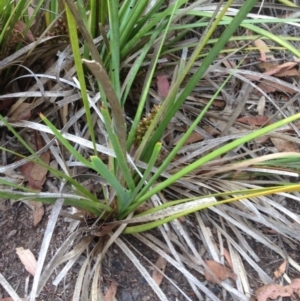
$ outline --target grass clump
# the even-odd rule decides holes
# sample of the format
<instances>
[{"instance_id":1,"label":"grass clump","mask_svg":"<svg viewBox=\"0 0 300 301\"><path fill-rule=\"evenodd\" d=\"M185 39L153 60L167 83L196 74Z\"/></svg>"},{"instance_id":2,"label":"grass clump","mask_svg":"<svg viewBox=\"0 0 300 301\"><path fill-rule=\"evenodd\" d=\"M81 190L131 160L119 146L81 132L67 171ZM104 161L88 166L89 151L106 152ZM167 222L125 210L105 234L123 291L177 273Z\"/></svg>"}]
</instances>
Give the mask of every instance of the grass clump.
<instances>
[{"instance_id":1,"label":"grass clump","mask_svg":"<svg viewBox=\"0 0 300 301\"><path fill-rule=\"evenodd\" d=\"M284 152L279 155L263 156L244 150L246 145L299 119L300 114L275 119L267 126L219 139L215 144L203 144L206 150L193 153L190 140L193 134L202 132L200 126L210 122L205 119L222 93L228 96L226 89L233 79L243 81L242 87L255 86L248 77L240 72L247 58L247 54L232 68L221 68L220 62L228 63L233 55L251 52L245 41L268 39L272 45L300 58L299 51L289 40L263 28L251 14L257 12L256 1L246 1L235 7L233 1L206 6L203 1L192 2L185 0L167 1L92 1L41 1L33 8L27 1L7 2L1 16L1 48L4 55L0 64L1 73L8 75L2 97L19 99L14 105L8 104L2 109L1 122L25 150L18 163L13 162L16 152L4 145L1 149L8 153L11 161L2 171L18 167L28 160L46 169L60 181L59 195L30 189L21 184L2 191L5 198L17 200L29 199L54 204L60 209L64 203L93 214L97 222L93 225L110 237L98 253L93 249L92 255L100 255L95 267L90 289L100 291L97 283L101 260L112 243L122 245L120 233L142 233L192 213L199 219L199 211L210 208L222 216L221 210L228 208L227 203L242 200L241 206L269 195L298 192L300 187L287 181L283 182L277 173L282 167L290 175L297 172L298 152ZM209 100L197 103L196 91L209 73L223 75L222 82L214 84L212 79L207 80L211 84ZM45 145L34 148L24 139L20 127L40 132ZM43 273L37 273L31 295L31 301L42 288L49 274L55 267L53 261ZM163 98L153 89L160 71L170 75L166 85L167 92ZM80 180L82 170L100 185L100 190L87 189ZM39 156L48 151L58 163L58 168L52 167ZM198 290L210 294L188 274L196 296L201 296ZM161 300L167 300L160 288L147 278ZM44 73L33 71L37 53ZM12 82L21 77L25 82L18 82L19 93L14 93ZM11 44L10 34L17 31L19 35L18 43ZM49 54L46 61L42 57L53 46L58 59ZM287 19L271 18L272 22L298 22L293 18ZM23 120L24 112L31 112L31 121ZM238 41L243 41L243 47L228 47ZM17 107L22 104L27 107L16 114ZM282 234L291 235L287 228L281 228ZM188 120L181 117L184 111L189 112ZM17 22L22 22L21 32L16 29ZM12 185L4 179L0 181L6 187ZM271 20L265 17L259 23L266 24ZM45 253L40 257L39 266L43 265ZM42 29L37 30L38 20L43 24ZM256 168L249 178L250 167ZM226 107L230 108L230 101L227 97ZM223 53L229 53L228 57L222 58ZM263 178L265 185L258 185ZM235 288L231 293L239 295ZM53 231L53 223L48 229ZM30 70L26 75L23 69Z\"/></svg>"}]
</instances>

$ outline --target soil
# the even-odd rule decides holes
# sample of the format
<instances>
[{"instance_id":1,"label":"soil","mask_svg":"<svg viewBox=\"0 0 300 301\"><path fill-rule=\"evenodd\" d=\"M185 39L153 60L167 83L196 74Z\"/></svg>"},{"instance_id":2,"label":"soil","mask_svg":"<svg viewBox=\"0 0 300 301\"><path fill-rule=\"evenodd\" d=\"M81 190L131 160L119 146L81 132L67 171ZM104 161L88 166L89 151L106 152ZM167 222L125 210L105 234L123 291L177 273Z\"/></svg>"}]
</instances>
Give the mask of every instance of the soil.
<instances>
[{"instance_id":1,"label":"soil","mask_svg":"<svg viewBox=\"0 0 300 301\"><path fill-rule=\"evenodd\" d=\"M12 203L8 201L0 201L0 270L5 278L22 298L26 293L25 284L26 279L29 275L20 261L16 253L16 247L22 247L25 249L30 249L37 258L42 241L48 218L48 214L43 219L35 228L32 223L32 210L26 205L20 202L16 203ZM113 246L103 262L103 269L102 273L105 286L107 289L112 280L116 280L118 284L118 288L116 297L118 301L137 301L158 300L156 296L146 281L135 268L121 250L117 246ZM54 280L55 275L52 276L37 300L40 301L59 301L71 300L79 268L75 264L72 270L68 275L67 280L63 284L56 287L50 282ZM58 222L52 239L47 261L49 261L56 251L65 240L68 234L67 228L69 224L65 222L61 217ZM151 272L151 265L144 259L146 258L152 262L156 262L157 256L152 251L131 237L130 241L144 256L136 254L141 262L147 270ZM193 293L181 273L172 268L168 268L166 272L178 285L190 295ZM170 301L181 300L177 292L167 281L163 281L161 287ZM0 285L0 299L9 296ZM32 275L30 277L29 288L32 283ZM52 207L48 206L48 213Z\"/></svg>"},{"instance_id":2,"label":"soil","mask_svg":"<svg viewBox=\"0 0 300 301\"><path fill-rule=\"evenodd\" d=\"M37 258L51 207L47 206L46 213L42 221L35 228L32 224L32 211L28 206L20 202L14 203L7 201L0 201L0 270L4 277L17 292L22 297L26 295L25 279L29 278L29 288L32 283L32 278L25 269L17 256L15 251L16 247L22 247L25 249L30 249ZM117 281L118 285L116 299L119 301L136 301L159 300L144 279L125 255L117 246L113 246L108 253L103 262L102 276L105 288L108 288L112 280ZM73 291L78 273L80 265L78 264L73 266L66 279L59 286L55 287L52 283L56 275L54 273L40 295L37 299L39 301L64 301L72 300ZM261 258L260 267L272 277L274 270L279 267L282 260L278 255L257 243L249 238L248 242L251 246ZM158 256L134 238L130 236L126 236L130 244L134 246L138 251L136 255L145 268L151 273L152 269L148 259L154 264ZM56 251L65 240L68 235L67 228L69 224L61 217L58 222L51 243L47 259L48 262ZM167 276L171 278L191 299L196 301L197 299L189 285L181 273L174 268L168 265L166 271ZM160 286L170 301L183 301L185 299L165 278ZM250 266L246 264L248 275L251 280L251 288L254 290L262 285L257 276ZM295 248L292 249L284 244L286 251L296 262L300 263L299 244L295 242ZM216 284L207 286L221 299L220 289ZM289 268L288 275L291 279L299 277L299 273ZM7 292L0 286L0 299L8 296ZM300 214L299 205L296 205L295 210ZM228 301L232 299L228 295L224 300ZM287 298L282 298L286 301L293 299ZM54 272L58 274L59 270Z\"/></svg>"},{"instance_id":3,"label":"soil","mask_svg":"<svg viewBox=\"0 0 300 301\"><path fill-rule=\"evenodd\" d=\"M20 247L31 250L37 259L47 223L47 215L52 206L48 206L46 215L36 227L33 226L32 215L32 210L26 205L20 202L0 201L0 227L1 231L0 238L0 270L5 278L21 297L26 296L25 280L29 276L29 288L32 283L32 278L21 263L16 253L16 248ZM76 275L69 275L67 284L64 284L69 288L58 287L57 289L49 282L37 300L42 301L71 300L72 292L76 279ZM60 246L66 238L68 224L63 222L61 217L58 222L52 239L47 258L48 262L51 257ZM0 298L9 297L0 285Z\"/></svg>"}]
</instances>

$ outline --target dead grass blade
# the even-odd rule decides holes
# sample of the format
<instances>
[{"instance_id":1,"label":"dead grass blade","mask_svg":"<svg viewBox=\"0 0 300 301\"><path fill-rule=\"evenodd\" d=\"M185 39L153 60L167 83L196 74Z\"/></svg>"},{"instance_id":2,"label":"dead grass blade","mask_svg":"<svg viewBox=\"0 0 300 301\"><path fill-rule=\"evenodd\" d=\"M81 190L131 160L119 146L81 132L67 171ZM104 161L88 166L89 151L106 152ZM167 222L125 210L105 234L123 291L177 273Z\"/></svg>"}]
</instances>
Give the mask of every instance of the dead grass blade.
<instances>
[{"instance_id":1,"label":"dead grass blade","mask_svg":"<svg viewBox=\"0 0 300 301\"><path fill-rule=\"evenodd\" d=\"M110 80L102 64L98 63L95 61L90 61L83 59L83 61L94 75L97 80L101 85L107 97L111 107L112 113L116 127L116 132L122 148L124 156L126 153L126 133L124 113L119 100L113 88Z\"/></svg>"},{"instance_id":2,"label":"dead grass blade","mask_svg":"<svg viewBox=\"0 0 300 301\"><path fill-rule=\"evenodd\" d=\"M50 243L56 223L63 204L64 203L64 199L58 199L54 205L52 209L51 213L49 217L49 221L46 228L40 252L39 253L37 266L36 273L34 277L32 288L30 295L30 301L35 301L38 289L41 274Z\"/></svg>"},{"instance_id":3,"label":"dead grass blade","mask_svg":"<svg viewBox=\"0 0 300 301\"><path fill-rule=\"evenodd\" d=\"M11 64L15 64L17 62L22 61L24 55L33 50L36 46L52 39L54 38L52 37L48 37L39 42L41 43L34 42L23 47L19 50L15 52L11 55L0 61L0 70L2 70L9 67Z\"/></svg>"},{"instance_id":4,"label":"dead grass blade","mask_svg":"<svg viewBox=\"0 0 300 301\"><path fill-rule=\"evenodd\" d=\"M129 214L127 218L124 222L126 223L122 225L114 232L109 232L110 238L107 242L102 251L102 258L105 255L109 248L116 240L121 234L127 226L126 220L130 221L132 217L133 213L133 212Z\"/></svg>"},{"instance_id":5,"label":"dead grass blade","mask_svg":"<svg viewBox=\"0 0 300 301\"><path fill-rule=\"evenodd\" d=\"M145 235L143 236L139 234L135 234L134 236L157 253L158 254L163 257L173 266L184 274L188 281L194 285L206 294L211 300L216 301L220 301L220 299L218 298L200 281L187 270L185 268L181 263L181 261L179 261L175 260L159 247L153 243L149 240L146 238L150 235ZM158 239L157 241L159 245L161 243ZM201 300L202 296L197 297ZM177 253L175 250L175 254L178 254ZM155 240L153 236L152 238ZM170 246L169 244L167 248ZM171 252L173 248L172 247ZM177 255L177 256L175 258L179 256ZM195 269L195 264L194 267ZM198 266L197 269L198 271Z\"/></svg>"},{"instance_id":6,"label":"dead grass blade","mask_svg":"<svg viewBox=\"0 0 300 301\"><path fill-rule=\"evenodd\" d=\"M177 234L177 238L183 236L188 245L183 247L179 241L179 240L175 241L174 238L175 234L172 240L171 238L173 233L166 224L164 227L159 227L159 229L164 238L168 245L168 247L179 265L181 266L181 269L185 269L185 267L181 261L180 255L176 250L174 243L178 246L180 246L181 250L185 250L185 253L189 254L189 246L193 254L197 260L203 265L205 264L201 257L196 250L187 233L186 233L178 220L171 221L171 226ZM187 282L188 281L196 296L201 300L202 297L196 285L191 280L187 278ZM152 199L153 205L156 206L161 203L160 199L155 195ZM162 200L166 201L161 193L160 195Z\"/></svg>"},{"instance_id":7,"label":"dead grass blade","mask_svg":"<svg viewBox=\"0 0 300 301\"><path fill-rule=\"evenodd\" d=\"M22 300L11 286L3 276L0 272L0 283L2 286L13 299L15 301L22 301Z\"/></svg>"},{"instance_id":8,"label":"dead grass blade","mask_svg":"<svg viewBox=\"0 0 300 301\"><path fill-rule=\"evenodd\" d=\"M120 238L116 238L115 242L120 248L123 252L131 261L136 267L154 291L158 297L161 301L168 301L168 299L157 284L156 283L151 276L128 247L124 243Z\"/></svg>"},{"instance_id":9,"label":"dead grass blade","mask_svg":"<svg viewBox=\"0 0 300 301\"><path fill-rule=\"evenodd\" d=\"M247 275L247 272L241 258L240 254L233 248L231 244L228 245L229 249L229 253L232 261L233 270L238 276L237 281L236 279L237 290L244 293L246 297L250 298L251 296L251 290L249 282Z\"/></svg>"},{"instance_id":10,"label":"dead grass blade","mask_svg":"<svg viewBox=\"0 0 300 301\"><path fill-rule=\"evenodd\" d=\"M87 295L88 285L84 285L84 281L89 278L90 271L91 257L92 256L88 255L81 267L77 277L73 295L72 301L80 301L89 300L87 299L81 298L81 296L85 296Z\"/></svg>"},{"instance_id":11,"label":"dead grass blade","mask_svg":"<svg viewBox=\"0 0 300 301\"><path fill-rule=\"evenodd\" d=\"M220 134L220 136L222 136L227 135L227 134L229 130L235 122L236 120L243 110L245 105L249 98L251 91L252 93L253 88L254 87L249 84L250 83L244 82L242 86L239 94L234 103L230 102L227 103L225 108L224 109L224 113L226 113L227 106L229 106L230 117L225 127ZM232 107L234 107L234 111L232 111Z\"/></svg>"},{"instance_id":12,"label":"dead grass blade","mask_svg":"<svg viewBox=\"0 0 300 301\"><path fill-rule=\"evenodd\" d=\"M98 301L100 297L100 301L105 301L104 298L101 288L99 285L100 281L101 267L101 262L103 257L102 252L96 257L96 262L94 266L92 271L93 273L92 281L91 285L90 298L91 301Z\"/></svg>"},{"instance_id":13,"label":"dead grass blade","mask_svg":"<svg viewBox=\"0 0 300 301\"><path fill-rule=\"evenodd\" d=\"M91 235L85 238L79 243L74 247L74 249L60 258L60 263L65 262L63 261L68 261L67 263L57 276L53 282L54 285L56 286L60 283L62 279L66 277L66 275L68 272L76 262L83 252L90 244L94 237Z\"/></svg>"},{"instance_id":14,"label":"dead grass blade","mask_svg":"<svg viewBox=\"0 0 300 301\"><path fill-rule=\"evenodd\" d=\"M45 268L40 278L37 294L40 294L46 283L50 277L53 271L62 263L61 259L68 249L69 250L72 246L73 242L76 237L82 233L82 230L78 230L76 231L75 231L70 235L67 238L57 251Z\"/></svg>"},{"instance_id":15,"label":"dead grass blade","mask_svg":"<svg viewBox=\"0 0 300 301\"><path fill-rule=\"evenodd\" d=\"M156 265L155 265L148 259L137 249L127 240L123 237L121 239L125 241L130 247L132 249L146 260L149 264L149 265L153 266L154 271L156 269L157 269ZM181 288L169 277L165 274L162 274L163 278L164 278L170 282L186 299L187 300L191 301L191 300ZM164 260L166 260L162 257L158 257L161 258ZM163 272L159 271L157 272L161 273Z\"/></svg>"},{"instance_id":16,"label":"dead grass blade","mask_svg":"<svg viewBox=\"0 0 300 301\"><path fill-rule=\"evenodd\" d=\"M272 278L269 277L252 259L239 245L239 244L235 242L233 238L227 233L227 231L222 228L212 220L210 220L215 228L227 239L228 244L230 243L241 255L256 271L261 279L264 283L270 283L273 281Z\"/></svg>"},{"instance_id":17,"label":"dead grass blade","mask_svg":"<svg viewBox=\"0 0 300 301\"><path fill-rule=\"evenodd\" d=\"M192 201L176 205L172 206L174 207L169 207L153 213L151 213L137 217L134 217L130 219L122 221L115 222L115 223L120 224L126 223L127 224L132 224L136 223L154 221L163 218L171 216L176 214L199 206L203 206L203 207L207 204L211 204L216 202L216 199L213 197L206 197L208 198L203 198L196 200L192 200Z\"/></svg>"}]
</instances>

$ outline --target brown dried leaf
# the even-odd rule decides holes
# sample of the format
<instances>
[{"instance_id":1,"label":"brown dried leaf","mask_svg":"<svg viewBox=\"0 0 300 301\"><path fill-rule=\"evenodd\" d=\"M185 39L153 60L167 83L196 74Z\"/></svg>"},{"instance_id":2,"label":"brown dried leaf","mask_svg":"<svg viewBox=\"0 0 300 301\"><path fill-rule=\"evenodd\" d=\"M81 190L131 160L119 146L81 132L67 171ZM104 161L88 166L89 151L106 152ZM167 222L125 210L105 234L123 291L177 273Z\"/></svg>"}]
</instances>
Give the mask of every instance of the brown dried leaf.
<instances>
[{"instance_id":1,"label":"brown dried leaf","mask_svg":"<svg viewBox=\"0 0 300 301\"><path fill-rule=\"evenodd\" d=\"M143 203L139 206L136 208L135 212L139 214L140 213L146 212L147 211L153 208L149 203L145 202Z\"/></svg>"},{"instance_id":2,"label":"brown dried leaf","mask_svg":"<svg viewBox=\"0 0 300 301\"><path fill-rule=\"evenodd\" d=\"M238 118L237 121L239 122L253 126L259 126L271 124L269 117L265 116L246 116L244 117Z\"/></svg>"},{"instance_id":3,"label":"brown dried leaf","mask_svg":"<svg viewBox=\"0 0 300 301\"><path fill-rule=\"evenodd\" d=\"M33 208L33 225L35 226L41 221L44 214L44 208L43 203L39 202L30 201L29 203Z\"/></svg>"},{"instance_id":4,"label":"brown dried leaf","mask_svg":"<svg viewBox=\"0 0 300 301\"><path fill-rule=\"evenodd\" d=\"M299 152L299 147L294 143L290 141L286 141L285 139L275 138L271 138L271 140L274 145L278 150L280 152Z\"/></svg>"},{"instance_id":5,"label":"brown dried leaf","mask_svg":"<svg viewBox=\"0 0 300 301\"><path fill-rule=\"evenodd\" d=\"M232 270L221 264L213 260L205 260L205 263L210 270L210 272L206 270L205 269L205 274L206 280L213 283L217 283L216 279L220 281L222 281L228 278L230 278L234 280L236 280L237 276L236 275ZM212 276L214 275L215 277Z\"/></svg>"},{"instance_id":6,"label":"brown dried leaf","mask_svg":"<svg viewBox=\"0 0 300 301\"><path fill-rule=\"evenodd\" d=\"M35 257L32 252L28 249L25 250L23 247L18 247L20 248L16 248L16 252L19 258L23 264L25 268L30 274L34 276L35 274L37 263Z\"/></svg>"},{"instance_id":7,"label":"brown dried leaf","mask_svg":"<svg viewBox=\"0 0 300 301\"><path fill-rule=\"evenodd\" d=\"M165 99L167 96L169 92L170 87L167 75L160 75L162 76L157 76L157 85L158 95L163 99Z\"/></svg>"},{"instance_id":8,"label":"brown dried leaf","mask_svg":"<svg viewBox=\"0 0 300 301\"><path fill-rule=\"evenodd\" d=\"M293 68L291 69L285 70L275 74L274 76L279 77L299 77L300 75L300 74L297 68Z\"/></svg>"},{"instance_id":9,"label":"brown dried leaf","mask_svg":"<svg viewBox=\"0 0 300 301\"><path fill-rule=\"evenodd\" d=\"M267 74L272 75L272 70L277 67L277 66L278 65L273 62L268 61L266 62L262 62L259 64L259 68L263 70L263 74ZM270 72L271 74L268 73Z\"/></svg>"},{"instance_id":10,"label":"brown dried leaf","mask_svg":"<svg viewBox=\"0 0 300 301\"><path fill-rule=\"evenodd\" d=\"M285 272L287 264L288 263L284 260L282 264L280 265L278 269L275 270L274 274L275 278L280 278Z\"/></svg>"},{"instance_id":11,"label":"brown dried leaf","mask_svg":"<svg viewBox=\"0 0 300 301\"><path fill-rule=\"evenodd\" d=\"M263 74L271 76L272 75L276 77L295 77L293 76L299 77L300 75L298 70L296 67L298 63L296 62L287 62L283 64L279 65L273 62L263 62L259 64L259 67L264 70Z\"/></svg>"},{"instance_id":12,"label":"brown dried leaf","mask_svg":"<svg viewBox=\"0 0 300 301\"><path fill-rule=\"evenodd\" d=\"M203 141L205 137L201 134L197 132L193 132L188 138L185 142L184 145L186 145L201 141ZM210 135L213 136L219 135L219 131L214 128L215 127L209 126L203 126L203 130ZM177 145L179 142L181 138L181 137L179 134L174 140L174 145ZM186 130L182 131L185 132L185 131Z\"/></svg>"},{"instance_id":13,"label":"brown dried leaf","mask_svg":"<svg viewBox=\"0 0 300 301\"><path fill-rule=\"evenodd\" d=\"M225 59L227 60L223 60L222 62L226 68L231 69L237 68L236 67L236 62L233 60Z\"/></svg>"},{"instance_id":14,"label":"brown dried leaf","mask_svg":"<svg viewBox=\"0 0 300 301\"><path fill-rule=\"evenodd\" d=\"M223 249L224 256L226 260L227 261L230 268L233 269L233 265L230 254L226 248Z\"/></svg>"},{"instance_id":15,"label":"brown dried leaf","mask_svg":"<svg viewBox=\"0 0 300 301\"><path fill-rule=\"evenodd\" d=\"M160 285L164 277L164 273L166 268L167 262L167 260L161 256L159 256L155 264L156 268L154 268L152 275L153 280L155 281L158 286Z\"/></svg>"},{"instance_id":16,"label":"brown dried leaf","mask_svg":"<svg viewBox=\"0 0 300 301\"><path fill-rule=\"evenodd\" d=\"M298 295L299 297L300 295L300 278L295 278L297 279L292 280L289 286L293 289L294 293Z\"/></svg>"},{"instance_id":17,"label":"brown dried leaf","mask_svg":"<svg viewBox=\"0 0 300 301\"><path fill-rule=\"evenodd\" d=\"M264 74L269 75L274 75L278 77L288 76L288 71L295 69L294 67L297 66L298 63L294 62L289 62L279 65L277 65L273 64L273 68L271 68L271 65L268 69L267 68L265 73L264 71ZM293 71L290 73L292 74L295 72ZM282 74L286 74L287 75L282 75ZM299 73L296 74L299 75Z\"/></svg>"},{"instance_id":18,"label":"brown dried leaf","mask_svg":"<svg viewBox=\"0 0 300 301\"><path fill-rule=\"evenodd\" d=\"M253 41L253 43L258 49L260 53L261 57L259 59L263 62L264 62L268 59L273 60L275 60L274 56L270 53L272 53L270 49L266 43L261 39L257 39Z\"/></svg>"},{"instance_id":19,"label":"brown dried leaf","mask_svg":"<svg viewBox=\"0 0 300 301\"><path fill-rule=\"evenodd\" d=\"M293 295L293 289L289 286L285 286L274 284L269 284L271 285L266 285L258 289L255 294L257 299L257 301L266 301L269 299L267 298L274 299L275 299L279 297L279 296L284 297L289 297Z\"/></svg>"},{"instance_id":20,"label":"brown dried leaf","mask_svg":"<svg viewBox=\"0 0 300 301\"><path fill-rule=\"evenodd\" d=\"M18 20L15 25L14 27L14 31L20 33L23 37L26 28L26 24L20 20ZM29 30L28 30L24 38L24 41L28 42L26 43L31 43L35 41L35 39L31 31Z\"/></svg>"},{"instance_id":21,"label":"brown dried leaf","mask_svg":"<svg viewBox=\"0 0 300 301\"><path fill-rule=\"evenodd\" d=\"M46 176L48 171L47 168L46 168L42 166L37 163L32 162L28 162L21 167L21 172L28 182L30 188L38 190L41 190L46 180ZM49 165L50 159L50 153L48 152L43 152L45 153L41 154L40 158L45 164Z\"/></svg>"},{"instance_id":22,"label":"brown dried leaf","mask_svg":"<svg viewBox=\"0 0 300 301\"><path fill-rule=\"evenodd\" d=\"M295 278L297 279L292 280L290 284L291 285L281 286L283 285L272 284L266 285L258 289L255 293L257 300L258 301L267 301L269 297L271 299L275 299L279 297L292 297L294 293L295 295L296 293L299 297L300 295L300 278Z\"/></svg>"},{"instance_id":23,"label":"brown dried leaf","mask_svg":"<svg viewBox=\"0 0 300 301\"><path fill-rule=\"evenodd\" d=\"M264 114L266 102L265 96L263 96L258 100L257 107L257 112L259 116L264 116Z\"/></svg>"},{"instance_id":24,"label":"brown dried leaf","mask_svg":"<svg viewBox=\"0 0 300 301\"><path fill-rule=\"evenodd\" d=\"M99 237L101 237L105 236L115 228L119 225L117 223L115 224L112 223L112 224L103 225L100 230L100 231L97 232L97 231L92 234Z\"/></svg>"},{"instance_id":25,"label":"brown dried leaf","mask_svg":"<svg viewBox=\"0 0 300 301\"><path fill-rule=\"evenodd\" d=\"M220 100L214 100L213 102L213 106L218 108L223 109L225 108L226 104L224 101Z\"/></svg>"},{"instance_id":26,"label":"brown dried leaf","mask_svg":"<svg viewBox=\"0 0 300 301\"><path fill-rule=\"evenodd\" d=\"M31 116L31 111L27 109L32 105L28 103L22 103L14 110L12 115L11 118L14 118L14 121L27 120L29 120Z\"/></svg>"},{"instance_id":27,"label":"brown dried leaf","mask_svg":"<svg viewBox=\"0 0 300 301\"><path fill-rule=\"evenodd\" d=\"M104 297L104 300L107 301L117 301L117 299L115 297L117 290L117 283L114 279L111 283L109 288Z\"/></svg>"},{"instance_id":28,"label":"brown dried leaf","mask_svg":"<svg viewBox=\"0 0 300 301\"><path fill-rule=\"evenodd\" d=\"M282 92L293 95L294 94L296 94L296 91L284 85L276 83L272 81L265 79L263 79L258 85L258 87L264 91L265 93L269 93L277 91Z\"/></svg>"},{"instance_id":29,"label":"brown dried leaf","mask_svg":"<svg viewBox=\"0 0 300 301\"><path fill-rule=\"evenodd\" d=\"M205 137L202 135L196 132L193 132L188 138L184 144L185 145L191 144L197 142L202 141ZM176 144L180 141L178 140L175 144Z\"/></svg>"}]
</instances>

